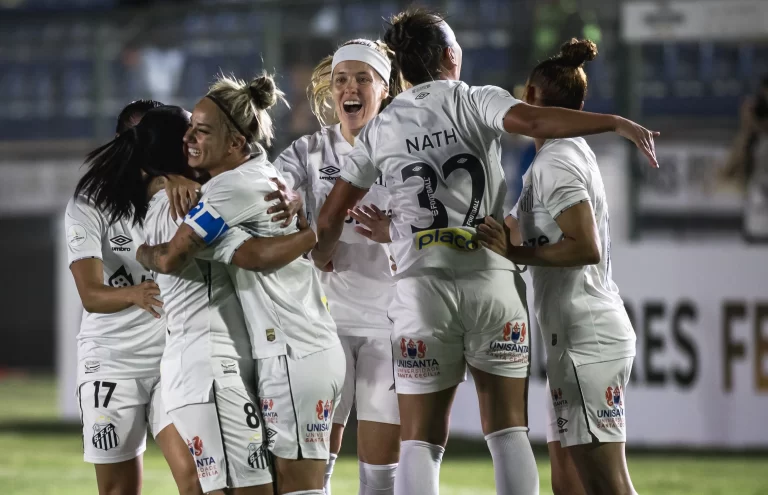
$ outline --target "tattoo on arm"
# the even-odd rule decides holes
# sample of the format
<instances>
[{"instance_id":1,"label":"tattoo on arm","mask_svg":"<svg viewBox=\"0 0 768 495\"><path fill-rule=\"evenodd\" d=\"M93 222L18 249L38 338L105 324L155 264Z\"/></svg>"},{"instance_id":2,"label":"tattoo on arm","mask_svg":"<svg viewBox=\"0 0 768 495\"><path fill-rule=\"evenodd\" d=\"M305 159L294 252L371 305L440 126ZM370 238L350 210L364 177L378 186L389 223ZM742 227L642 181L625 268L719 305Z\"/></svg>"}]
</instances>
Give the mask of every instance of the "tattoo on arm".
<instances>
[{"instance_id":1,"label":"tattoo on arm","mask_svg":"<svg viewBox=\"0 0 768 495\"><path fill-rule=\"evenodd\" d=\"M204 240L197 235L189 226L182 225L174 236L172 241L153 246L146 246L139 250L137 257L138 261L147 268L158 273L171 273L179 270L201 250L206 247Z\"/></svg>"}]
</instances>

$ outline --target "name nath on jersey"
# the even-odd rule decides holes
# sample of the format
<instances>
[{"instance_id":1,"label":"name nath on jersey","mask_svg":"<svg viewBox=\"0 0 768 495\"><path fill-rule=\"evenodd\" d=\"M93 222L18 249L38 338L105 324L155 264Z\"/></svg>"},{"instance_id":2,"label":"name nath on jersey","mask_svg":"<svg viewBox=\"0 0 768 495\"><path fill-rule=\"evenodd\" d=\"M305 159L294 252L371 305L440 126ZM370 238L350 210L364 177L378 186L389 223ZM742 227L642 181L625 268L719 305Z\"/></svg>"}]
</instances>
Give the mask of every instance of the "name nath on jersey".
<instances>
[{"instance_id":1,"label":"name nath on jersey","mask_svg":"<svg viewBox=\"0 0 768 495\"><path fill-rule=\"evenodd\" d=\"M436 245L444 246L461 251L473 251L479 248L474 238L474 234L466 230L459 228L445 228L443 229L437 229L421 231L416 234L415 239L416 248L420 250Z\"/></svg>"},{"instance_id":2,"label":"name nath on jersey","mask_svg":"<svg viewBox=\"0 0 768 495\"><path fill-rule=\"evenodd\" d=\"M458 141L455 129L451 128L450 130L444 130L413 137L412 140L406 137L406 145L408 153L412 153L414 151L422 151L428 148L437 148L451 144L451 140L457 145ZM441 137L443 138L441 142Z\"/></svg>"}]
</instances>

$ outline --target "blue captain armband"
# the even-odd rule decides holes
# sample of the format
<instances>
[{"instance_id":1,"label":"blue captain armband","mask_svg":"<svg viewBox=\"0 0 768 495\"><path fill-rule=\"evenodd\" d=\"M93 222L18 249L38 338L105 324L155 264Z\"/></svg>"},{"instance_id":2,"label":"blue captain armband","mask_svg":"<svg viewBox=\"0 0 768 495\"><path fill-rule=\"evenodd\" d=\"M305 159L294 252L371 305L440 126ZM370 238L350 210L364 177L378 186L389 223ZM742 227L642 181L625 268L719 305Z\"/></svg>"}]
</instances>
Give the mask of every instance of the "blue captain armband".
<instances>
[{"instance_id":1,"label":"blue captain armband","mask_svg":"<svg viewBox=\"0 0 768 495\"><path fill-rule=\"evenodd\" d=\"M201 201L198 205L189 212L184 221L189 226L202 238L207 246L214 242L227 232L230 228L221 216L210 206Z\"/></svg>"}]
</instances>

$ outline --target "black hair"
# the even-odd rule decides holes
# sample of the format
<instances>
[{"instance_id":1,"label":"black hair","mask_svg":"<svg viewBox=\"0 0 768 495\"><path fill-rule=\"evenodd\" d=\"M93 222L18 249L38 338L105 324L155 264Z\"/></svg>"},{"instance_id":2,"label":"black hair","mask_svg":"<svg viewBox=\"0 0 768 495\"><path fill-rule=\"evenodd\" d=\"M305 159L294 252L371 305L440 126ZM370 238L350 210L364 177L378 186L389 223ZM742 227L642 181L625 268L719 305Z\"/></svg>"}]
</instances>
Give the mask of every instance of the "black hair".
<instances>
[{"instance_id":1,"label":"black hair","mask_svg":"<svg viewBox=\"0 0 768 495\"><path fill-rule=\"evenodd\" d=\"M82 195L105 213L110 223L133 216L135 223L142 224L147 211L147 187L152 178L174 174L194 179L194 170L188 166L183 144L183 138L189 124L189 113L180 107L174 106L161 106L148 111L137 125L122 133L113 140L89 153L85 162L90 167L75 187L75 197Z\"/></svg>"},{"instance_id":2,"label":"black hair","mask_svg":"<svg viewBox=\"0 0 768 495\"><path fill-rule=\"evenodd\" d=\"M141 99L129 103L120 113L117 118L116 133L119 134L135 126L148 111L163 105L160 101Z\"/></svg>"},{"instance_id":3,"label":"black hair","mask_svg":"<svg viewBox=\"0 0 768 495\"><path fill-rule=\"evenodd\" d=\"M410 8L405 11L393 16L389 21L390 25L382 39L395 54L395 67L400 70L405 80L414 85L438 79L442 69L442 62L445 49L453 46L454 39L445 29L443 16L439 13L421 8Z\"/></svg>"},{"instance_id":4,"label":"black hair","mask_svg":"<svg viewBox=\"0 0 768 495\"><path fill-rule=\"evenodd\" d=\"M527 82L538 90L542 106L553 106L579 110L586 96L588 83L583 67L586 62L594 60L598 53L596 44L588 40L578 40L574 38L562 45L559 54L540 63L534 68Z\"/></svg>"}]
</instances>

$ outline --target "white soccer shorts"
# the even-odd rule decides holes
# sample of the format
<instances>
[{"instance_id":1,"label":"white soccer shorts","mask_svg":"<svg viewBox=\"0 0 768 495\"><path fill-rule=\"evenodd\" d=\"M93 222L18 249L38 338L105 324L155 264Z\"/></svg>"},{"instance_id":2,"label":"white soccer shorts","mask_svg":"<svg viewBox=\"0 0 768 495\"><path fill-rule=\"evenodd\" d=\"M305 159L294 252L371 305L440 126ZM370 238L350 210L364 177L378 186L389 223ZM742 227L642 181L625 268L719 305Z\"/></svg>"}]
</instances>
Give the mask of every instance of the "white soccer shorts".
<instances>
[{"instance_id":1,"label":"white soccer shorts","mask_svg":"<svg viewBox=\"0 0 768 495\"><path fill-rule=\"evenodd\" d=\"M568 350L560 356L553 356L547 363L551 405L550 432L548 432L548 442L559 440L562 447L567 447L592 443L595 439L600 443L619 442L626 442L626 423L625 419L626 399L626 387L628 383L634 358L630 357L595 363L575 365Z\"/></svg>"},{"instance_id":2,"label":"white soccer shorts","mask_svg":"<svg viewBox=\"0 0 768 495\"><path fill-rule=\"evenodd\" d=\"M345 357L341 344L298 359L287 356L279 356L257 360L258 393L261 403L269 449L275 456L286 459L314 459L327 460L329 456L331 424L334 411L340 399L345 376Z\"/></svg>"},{"instance_id":3,"label":"white soccer shorts","mask_svg":"<svg viewBox=\"0 0 768 495\"><path fill-rule=\"evenodd\" d=\"M392 343L396 390L400 394L423 394L435 392L457 385L466 379L466 364L494 375L516 378L528 378L530 363L530 334L527 312L523 297L525 286L518 273L502 270L489 270L457 275L449 270L428 269L415 276L405 277L397 281L396 293L388 313L394 324Z\"/></svg>"},{"instance_id":4,"label":"white soccer shorts","mask_svg":"<svg viewBox=\"0 0 768 495\"><path fill-rule=\"evenodd\" d=\"M390 335L371 337L339 336L346 356L346 374L339 406L334 410L333 423L345 425L349 417L353 404L355 405L358 420L400 425L400 421L397 397L395 390L392 366L392 354Z\"/></svg>"},{"instance_id":5,"label":"white soccer shorts","mask_svg":"<svg viewBox=\"0 0 768 495\"><path fill-rule=\"evenodd\" d=\"M85 382L80 385L77 392L83 429L84 461L95 464L111 464L126 461L140 456L146 449L146 439L148 426L154 437L172 422L163 405L159 376L139 379L97 380Z\"/></svg>"},{"instance_id":6,"label":"white soccer shorts","mask_svg":"<svg viewBox=\"0 0 768 495\"><path fill-rule=\"evenodd\" d=\"M214 401L209 403L193 404L169 411L173 421L182 438L186 441L197 467L199 480L205 493L226 488L237 488L270 484L273 480L270 469L270 457L267 449L266 434L257 401L245 386L239 376L214 379Z\"/></svg>"}]
</instances>

